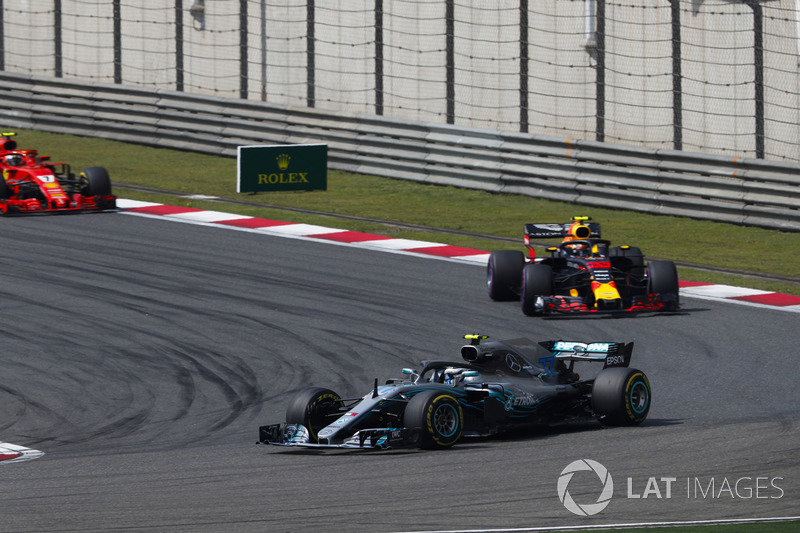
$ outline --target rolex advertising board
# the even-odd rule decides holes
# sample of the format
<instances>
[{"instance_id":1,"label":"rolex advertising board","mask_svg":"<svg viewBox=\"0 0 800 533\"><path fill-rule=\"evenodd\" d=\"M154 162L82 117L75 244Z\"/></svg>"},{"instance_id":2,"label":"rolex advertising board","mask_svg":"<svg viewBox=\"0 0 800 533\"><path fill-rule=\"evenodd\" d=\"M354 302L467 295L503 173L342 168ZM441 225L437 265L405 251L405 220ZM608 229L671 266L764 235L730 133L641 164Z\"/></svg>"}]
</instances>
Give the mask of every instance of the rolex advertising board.
<instances>
[{"instance_id":1,"label":"rolex advertising board","mask_svg":"<svg viewBox=\"0 0 800 533\"><path fill-rule=\"evenodd\" d=\"M237 192L316 190L327 190L327 144L311 145L240 146L237 152Z\"/></svg>"}]
</instances>

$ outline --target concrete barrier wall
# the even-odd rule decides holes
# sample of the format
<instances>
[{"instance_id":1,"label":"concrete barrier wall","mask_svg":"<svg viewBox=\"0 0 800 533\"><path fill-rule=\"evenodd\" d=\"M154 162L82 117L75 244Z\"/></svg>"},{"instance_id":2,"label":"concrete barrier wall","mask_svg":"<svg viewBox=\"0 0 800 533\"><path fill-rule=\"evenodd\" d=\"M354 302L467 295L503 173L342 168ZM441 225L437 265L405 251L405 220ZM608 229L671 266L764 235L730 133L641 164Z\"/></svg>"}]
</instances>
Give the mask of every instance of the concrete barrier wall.
<instances>
[{"instance_id":1,"label":"concrete barrier wall","mask_svg":"<svg viewBox=\"0 0 800 533\"><path fill-rule=\"evenodd\" d=\"M235 157L237 145L328 143L329 167L358 173L517 194L589 205L599 204L650 213L682 216L800 232L800 164L628 146L557 137L498 131L380 117L371 114L343 115L307 108L299 108L165 90L154 91L115 84L89 83L0 72L0 97L3 103L3 128L16 127L107 138L121 141Z\"/></svg>"}]
</instances>

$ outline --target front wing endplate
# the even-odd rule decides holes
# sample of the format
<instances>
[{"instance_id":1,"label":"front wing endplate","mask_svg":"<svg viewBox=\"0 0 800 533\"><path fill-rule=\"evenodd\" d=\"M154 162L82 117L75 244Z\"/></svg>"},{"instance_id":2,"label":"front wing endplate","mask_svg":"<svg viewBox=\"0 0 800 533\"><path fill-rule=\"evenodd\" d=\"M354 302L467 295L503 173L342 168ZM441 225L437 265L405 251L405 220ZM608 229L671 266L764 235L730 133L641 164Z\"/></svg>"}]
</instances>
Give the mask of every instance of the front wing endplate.
<instances>
[{"instance_id":1,"label":"front wing endplate","mask_svg":"<svg viewBox=\"0 0 800 533\"><path fill-rule=\"evenodd\" d=\"M307 428L299 424L274 424L259 427L259 443L280 446L316 448L373 449L390 449L418 443L418 432L408 428L373 428L360 430L343 442L330 444L312 442Z\"/></svg>"}]
</instances>

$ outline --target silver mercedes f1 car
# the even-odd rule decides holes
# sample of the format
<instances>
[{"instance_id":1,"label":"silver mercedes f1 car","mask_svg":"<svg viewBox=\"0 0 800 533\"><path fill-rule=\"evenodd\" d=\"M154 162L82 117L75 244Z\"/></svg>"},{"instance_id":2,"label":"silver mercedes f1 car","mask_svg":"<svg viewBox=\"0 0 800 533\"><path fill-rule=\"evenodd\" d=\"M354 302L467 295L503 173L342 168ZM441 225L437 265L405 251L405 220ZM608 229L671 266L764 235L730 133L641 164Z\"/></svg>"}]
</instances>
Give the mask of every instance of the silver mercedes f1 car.
<instances>
[{"instance_id":1,"label":"silver mercedes f1 car","mask_svg":"<svg viewBox=\"0 0 800 533\"><path fill-rule=\"evenodd\" d=\"M470 343L461 348L462 361L423 360L420 370L402 369L403 377L389 380L381 386L376 379L371 390L361 398L345 399L328 388L314 387L301 390L288 402L285 423L260 426L258 442L277 446L382 449L404 446L418 446L424 449L439 449L451 447L465 437L488 436L522 425L550 424L575 420L596 420L610 426L641 424L648 415L652 396L650 384L644 372L629 367L633 343L606 342L552 341L534 342L525 338L502 341L487 341L487 335L466 335ZM599 363L603 368L591 378L582 378L577 372L576 363Z\"/></svg>"}]
</instances>

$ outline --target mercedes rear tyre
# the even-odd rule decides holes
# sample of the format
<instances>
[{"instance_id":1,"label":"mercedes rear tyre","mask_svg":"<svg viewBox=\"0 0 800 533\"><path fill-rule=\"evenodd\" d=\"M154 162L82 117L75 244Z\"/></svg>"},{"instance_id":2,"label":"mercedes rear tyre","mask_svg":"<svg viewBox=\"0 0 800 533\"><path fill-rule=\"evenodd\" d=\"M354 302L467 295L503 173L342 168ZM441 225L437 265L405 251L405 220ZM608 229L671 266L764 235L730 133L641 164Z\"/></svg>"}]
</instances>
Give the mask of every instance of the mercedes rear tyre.
<instances>
[{"instance_id":1,"label":"mercedes rear tyre","mask_svg":"<svg viewBox=\"0 0 800 533\"><path fill-rule=\"evenodd\" d=\"M646 419L650 408L652 395L649 381L643 372L635 369L620 367L611 367L603 370L599 373L593 384L591 401L594 414L604 425L619 426L627 426L639 424Z\"/></svg>"},{"instance_id":2,"label":"mercedes rear tyre","mask_svg":"<svg viewBox=\"0 0 800 533\"><path fill-rule=\"evenodd\" d=\"M308 430L311 442L318 443L318 435L319 431L334 421L341 414L342 401L338 394L329 389L317 387L312 387L300 391L290 400L286 413L286 424L301 424Z\"/></svg>"},{"instance_id":3,"label":"mercedes rear tyre","mask_svg":"<svg viewBox=\"0 0 800 533\"><path fill-rule=\"evenodd\" d=\"M409 401L404 413L404 427L418 431L419 439L419 446L424 449L441 449L448 448L458 442L463 433L463 412L456 398L446 392L438 390L429 390L417 394Z\"/></svg>"}]
</instances>

